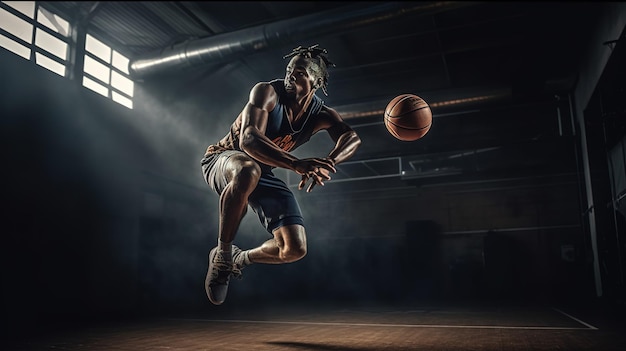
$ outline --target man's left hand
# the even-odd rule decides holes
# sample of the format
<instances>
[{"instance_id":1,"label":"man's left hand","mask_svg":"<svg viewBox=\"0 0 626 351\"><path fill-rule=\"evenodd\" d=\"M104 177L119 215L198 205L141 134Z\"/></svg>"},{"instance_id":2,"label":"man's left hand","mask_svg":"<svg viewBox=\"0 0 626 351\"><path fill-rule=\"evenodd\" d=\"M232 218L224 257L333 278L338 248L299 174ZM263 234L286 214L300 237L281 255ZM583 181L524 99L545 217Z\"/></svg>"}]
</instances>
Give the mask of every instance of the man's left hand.
<instances>
[{"instance_id":1,"label":"man's left hand","mask_svg":"<svg viewBox=\"0 0 626 351\"><path fill-rule=\"evenodd\" d=\"M306 191L311 192L315 185L319 185L324 186L324 180L331 180L330 172L336 172L336 171L331 162L325 159L306 159L305 162L310 162L311 168L306 172L301 173L302 178L299 184L298 189L300 190L304 188L309 179L313 179L312 180Z\"/></svg>"}]
</instances>

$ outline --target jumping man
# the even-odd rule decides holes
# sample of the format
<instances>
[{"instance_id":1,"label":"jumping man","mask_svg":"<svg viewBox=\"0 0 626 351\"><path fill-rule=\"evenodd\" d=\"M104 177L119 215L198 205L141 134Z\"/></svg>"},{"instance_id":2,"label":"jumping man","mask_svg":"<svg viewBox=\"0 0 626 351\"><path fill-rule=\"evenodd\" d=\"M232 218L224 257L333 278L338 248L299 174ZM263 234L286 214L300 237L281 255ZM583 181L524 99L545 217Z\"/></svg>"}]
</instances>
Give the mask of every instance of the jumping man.
<instances>
[{"instance_id":1,"label":"jumping man","mask_svg":"<svg viewBox=\"0 0 626 351\"><path fill-rule=\"evenodd\" d=\"M308 193L317 185L324 185L324 181L330 180L329 172L336 172L335 166L353 156L361 142L354 130L347 125L336 111L326 105L314 94L320 87L327 96L328 73L327 66L335 66L327 59L327 51L315 45L307 48L299 47L282 58L290 58L284 79L277 79L267 82L259 82L251 89L248 102L232 124L226 136L216 143L208 147L201 162L203 174L207 183L219 196L219 222L217 246L210 251L208 271L204 282L208 299L218 306L225 301L231 275L237 277L243 268L253 263L280 264L294 262L304 257L307 251L305 226L300 208L292 192L285 183L274 175L272 171L276 167L288 169L302 176L298 190L305 188ZM249 204L272 237L258 247L243 251L233 244L239 226L247 210ZM300 159L289 153L309 140L311 136L324 129L335 143L326 157Z\"/></svg>"}]
</instances>

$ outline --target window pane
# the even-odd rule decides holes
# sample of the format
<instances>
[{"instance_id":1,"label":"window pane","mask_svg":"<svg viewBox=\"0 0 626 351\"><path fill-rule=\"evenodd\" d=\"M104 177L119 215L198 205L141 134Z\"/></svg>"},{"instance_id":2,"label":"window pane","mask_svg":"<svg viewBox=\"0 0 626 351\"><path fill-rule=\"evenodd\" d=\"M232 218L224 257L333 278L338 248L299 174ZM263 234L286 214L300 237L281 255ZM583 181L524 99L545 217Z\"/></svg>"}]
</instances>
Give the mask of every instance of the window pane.
<instances>
[{"instance_id":1,"label":"window pane","mask_svg":"<svg viewBox=\"0 0 626 351\"><path fill-rule=\"evenodd\" d=\"M132 97L134 90L134 85L133 81L122 75L112 70L111 81L111 85L117 89L128 95Z\"/></svg>"},{"instance_id":2,"label":"window pane","mask_svg":"<svg viewBox=\"0 0 626 351\"><path fill-rule=\"evenodd\" d=\"M66 61L67 55L67 50L68 44L38 28L37 27L36 32L35 44L40 47L60 58Z\"/></svg>"},{"instance_id":3,"label":"window pane","mask_svg":"<svg viewBox=\"0 0 626 351\"><path fill-rule=\"evenodd\" d=\"M97 78L108 84L110 83L110 68L102 64L89 56L86 55L84 62L84 72L88 73L96 78Z\"/></svg>"},{"instance_id":4,"label":"window pane","mask_svg":"<svg viewBox=\"0 0 626 351\"><path fill-rule=\"evenodd\" d=\"M34 17L35 2L33 1L3 1L3 2L16 10L33 19Z\"/></svg>"},{"instance_id":5,"label":"window pane","mask_svg":"<svg viewBox=\"0 0 626 351\"><path fill-rule=\"evenodd\" d=\"M1 8L0 9L0 27L12 34L28 43L32 43L32 37L33 25L21 19L7 11Z\"/></svg>"},{"instance_id":6,"label":"window pane","mask_svg":"<svg viewBox=\"0 0 626 351\"><path fill-rule=\"evenodd\" d=\"M37 17L37 21L42 24L49 28L66 37L70 36L69 35L69 23L65 20L57 15L54 14L42 8L39 8Z\"/></svg>"},{"instance_id":7,"label":"window pane","mask_svg":"<svg viewBox=\"0 0 626 351\"><path fill-rule=\"evenodd\" d=\"M133 105L132 100L114 91L112 91L112 98L114 101L119 103L131 109L133 108Z\"/></svg>"},{"instance_id":8,"label":"window pane","mask_svg":"<svg viewBox=\"0 0 626 351\"><path fill-rule=\"evenodd\" d=\"M108 63L111 63L111 49L107 46L90 35L88 33L86 36L86 42L85 46L86 50L101 59Z\"/></svg>"},{"instance_id":9,"label":"window pane","mask_svg":"<svg viewBox=\"0 0 626 351\"><path fill-rule=\"evenodd\" d=\"M30 52L31 52L30 48L24 46L0 34L0 45L10 51L30 61Z\"/></svg>"},{"instance_id":10,"label":"window pane","mask_svg":"<svg viewBox=\"0 0 626 351\"><path fill-rule=\"evenodd\" d=\"M61 76L65 76L65 66L51 59L40 53L35 53L36 57L36 63L45 68L51 71L60 75Z\"/></svg>"},{"instance_id":11,"label":"window pane","mask_svg":"<svg viewBox=\"0 0 626 351\"><path fill-rule=\"evenodd\" d=\"M127 74L129 74L128 67L129 63L129 59L122 55L116 51L113 51L112 62L114 67Z\"/></svg>"},{"instance_id":12,"label":"window pane","mask_svg":"<svg viewBox=\"0 0 626 351\"><path fill-rule=\"evenodd\" d=\"M84 86L106 97L108 97L108 88L94 81L87 77L83 76L83 86Z\"/></svg>"}]
</instances>

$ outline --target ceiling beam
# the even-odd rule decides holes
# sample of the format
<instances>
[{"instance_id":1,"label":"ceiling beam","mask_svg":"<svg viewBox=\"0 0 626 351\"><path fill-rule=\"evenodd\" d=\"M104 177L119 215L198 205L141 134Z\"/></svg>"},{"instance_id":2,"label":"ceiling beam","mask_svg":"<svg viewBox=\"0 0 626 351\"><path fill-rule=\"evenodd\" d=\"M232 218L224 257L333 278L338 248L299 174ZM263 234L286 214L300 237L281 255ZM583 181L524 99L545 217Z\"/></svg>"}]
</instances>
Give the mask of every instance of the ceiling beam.
<instances>
[{"instance_id":1,"label":"ceiling beam","mask_svg":"<svg viewBox=\"0 0 626 351\"><path fill-rule=\"evenodd\" d=\"M200 66L209 63L220 63L233 60L280 45L292 44L298 41L332 33L336 33L393 19L410 13L431 14L450 9L473 5L473 2L447 2L389 2L370 5L359 4L289 19L235 31L184 42L176 45L160 49L155 52L132 59L129 64L129 70L134 78L138 78L175 68Z\"/></svg>"}]
</instances>

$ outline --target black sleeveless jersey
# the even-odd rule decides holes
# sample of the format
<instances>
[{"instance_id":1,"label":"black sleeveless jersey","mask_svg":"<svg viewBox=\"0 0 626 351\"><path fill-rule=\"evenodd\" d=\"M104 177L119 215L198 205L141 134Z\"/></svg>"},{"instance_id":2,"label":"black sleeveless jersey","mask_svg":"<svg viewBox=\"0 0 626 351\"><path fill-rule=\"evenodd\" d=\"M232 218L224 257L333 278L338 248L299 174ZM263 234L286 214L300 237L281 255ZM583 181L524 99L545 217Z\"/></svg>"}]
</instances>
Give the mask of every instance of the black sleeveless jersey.
<instances>
[{"instance_id":1,"label":"black sleeveless jersey","mask_svg":"<svg viewBox=\"0 0 626 351\"><path fill-rule=\"evenodd\" d=\"M324 103L318 96L314 95L309 106L297 122L296 128L293 128L287 117L287 110L285 103L287 94L283 84L283 79L276 79L269 82L274 88L278 96L278 100L273 110L269 112L265 135L275 144L280 148L288 152L292 151L309 140L313 134L315 123L312 122L322 110ZM241 114L233 123L230 128L229 133L217 143L209 146L206 151L205 156L227 150L240 150L239 145L241 126Z\"/></svg>"}]
</instances>

